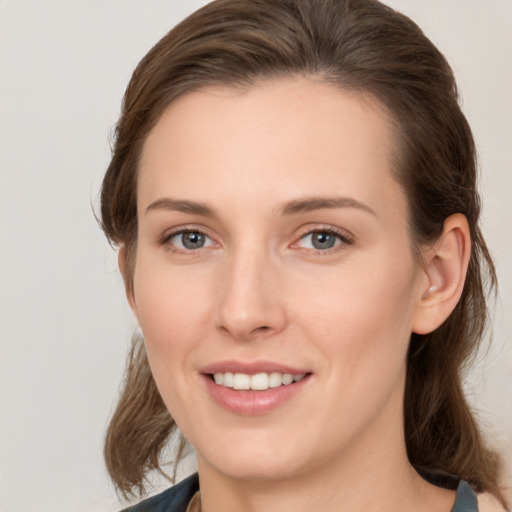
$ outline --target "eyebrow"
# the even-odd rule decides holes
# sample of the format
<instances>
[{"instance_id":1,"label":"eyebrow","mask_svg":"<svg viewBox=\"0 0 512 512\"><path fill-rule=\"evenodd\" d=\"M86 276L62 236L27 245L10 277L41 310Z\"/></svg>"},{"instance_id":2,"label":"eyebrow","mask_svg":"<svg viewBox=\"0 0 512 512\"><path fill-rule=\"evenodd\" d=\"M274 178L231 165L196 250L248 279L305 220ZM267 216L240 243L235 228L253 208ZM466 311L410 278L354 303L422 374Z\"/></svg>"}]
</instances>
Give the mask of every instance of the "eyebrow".
<instances>
[{"instance_id":1,"label":"eyebrow","mask_svg":"<svg viewBox=\"0 0 512 512\"><path fill-rule=\"evenodd\" d=\"M161 210L176 211L184 213L193 214L208 217L214 217L215 213L210 207L203 203L187 200L181 200L169 198L161 198L150 204L146 209L146 213L156 210Z\"/></svg>"},{"instance_id":2,"label":"eyebrow","mask_svg":"<svg viewBox=\"0 0 512 512\"><path fill-rule=\"evenodd\" d=\"M377 215L370 207L361 202L349 197L308 197L294 200L283 205L279 210L280 215L291 215L309 212L322 209L349 208L355 208L370 213L375 216ZM167 198L161 198L151 203L146 209L146 213L157 210L175 211L207 217L216 217L214 210L204 203L188 200L175 199L166 197Z\"/></svg>"},{"instance_id":3,"label":"eyebrow","mask_svg":"<svg viewBox=\"0 0 512 512\"><path fill-rule=\"evenodd\" d=\"M368 205L349 197L307 197L291 201L281 208L281 213L284 215L289 215L309 212L321 209L350 208L354 208L362 210L376 216L376 213Z\"/></svg>"}]
</instances>

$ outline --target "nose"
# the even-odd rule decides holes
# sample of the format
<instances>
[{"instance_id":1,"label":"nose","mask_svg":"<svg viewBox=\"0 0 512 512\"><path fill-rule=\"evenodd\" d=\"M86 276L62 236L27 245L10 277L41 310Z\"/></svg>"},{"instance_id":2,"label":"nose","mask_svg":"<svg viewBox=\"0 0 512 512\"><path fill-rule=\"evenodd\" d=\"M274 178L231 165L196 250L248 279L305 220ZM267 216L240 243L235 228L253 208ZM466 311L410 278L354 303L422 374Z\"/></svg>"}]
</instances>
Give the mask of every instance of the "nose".
<instances>
[{"instance_id":1,"label":"nose","mask_svg":"<svg viewBox=\"0 0 512 512\"><path fill-rule=\"evenodd\" d=\"M215 320L217 328L239 341L247 341L273 335L282 331L286 324L286 311L283 291L278 274L278 269L262 251L258 251L248 248L232 254L228 257L223 272L222 283L217 295L216 316Z\"/></svg>"}]
</instances>

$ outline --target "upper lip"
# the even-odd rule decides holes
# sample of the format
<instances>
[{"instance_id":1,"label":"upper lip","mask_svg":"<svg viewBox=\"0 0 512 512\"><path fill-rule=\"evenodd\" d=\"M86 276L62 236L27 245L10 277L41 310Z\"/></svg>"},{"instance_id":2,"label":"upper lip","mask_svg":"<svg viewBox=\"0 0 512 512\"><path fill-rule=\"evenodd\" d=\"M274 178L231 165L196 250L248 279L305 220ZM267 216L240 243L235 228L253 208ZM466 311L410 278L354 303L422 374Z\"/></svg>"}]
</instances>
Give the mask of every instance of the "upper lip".
<instances>
[{"instance_id":1,"label":"upper lip","mask_svg":"<svg viewBox=\"0 0 512 512\"><path fill-rule=\"evenodd\" d=\"M236 373L242 373L250 375L260 373L269 373L276 372L286 374L298 375L311 372L307 369L294 367L270 361L263 360L246 362L233 360L226 360L224 361L218 361L207 365L201 368L200 372L204 374L227 373L227 372Z\"/></svg>"}]
</instances>

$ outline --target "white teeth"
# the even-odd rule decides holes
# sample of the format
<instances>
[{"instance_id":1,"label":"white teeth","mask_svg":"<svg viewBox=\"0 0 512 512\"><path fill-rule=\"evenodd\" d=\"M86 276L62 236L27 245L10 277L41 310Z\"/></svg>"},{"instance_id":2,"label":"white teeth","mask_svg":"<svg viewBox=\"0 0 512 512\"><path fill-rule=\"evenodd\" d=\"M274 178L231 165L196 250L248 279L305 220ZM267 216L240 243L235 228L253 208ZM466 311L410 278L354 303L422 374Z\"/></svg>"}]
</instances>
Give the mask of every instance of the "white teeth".
<instances>
[{"instance_id":1,"label":"white teeth","mask_svg":"<svg viewBox=\"0 0 512 512\"><path fill-rule=\"evenodd\" d=\"M232 388L236 390L266 390L270 388L274 388L300 381L304 378L306 374L301 374L293 375L289 373L282 374L278 372L253 374L253 375L238 373L234 374L230 372L222 373L218 372L213 375L215 383L222 386Z\"/></svg>"},{"instance_id":2,"label":"white teeth","mask_svg":"<svg viewBox=\"0 0 512 512\"><path fill-rule=\"evenodd\" d=\"M278 387L282 385L282 374L275 372L274 372L270 374L269 381L269 387L272 388Z\"/></svg>"},{"instance_id":3,"label":"white teeth","mask_svg":"<svg viewBox=\"0 0 512 512\"><path fill-rule=\"evenodd\" d=\"M226 387L233 387L233 380L234 378L233 373L229 372L223 374L223 381L222 385Z\"/></svg>"},{"instance_id":4,"label":"white teeth","mask_svg":"<svg viewBox=\"0 0 512 512\"><path fill-rule=\"evenodd\" d=\"M284 374L282 379L283 385L288 385L292 383L293 381L293 375L291 374Z\"/></svg>"},{"instance_id":5,"label":"white teeth","mask_svg":"<svg viewBox=\"0 0 512 512\"><path fill-rule=\"evenodd\" d=\"M268 389L269 385L269 379L268 374L264 373L260 373L251 376L251 386L250 386L252 390L264 390Z\"/></svg>"},{"instance_id":6,"label":"white teeth","mask_svg":"<svg viewBox=\"0 0 512 512\"><path fill-rule=\"evenodd\" d=\"M240 390L249 390L251 387L251 379L250 375L239 373L235 373L233 379L233 389Z\"/></svg>"}]
</instances>

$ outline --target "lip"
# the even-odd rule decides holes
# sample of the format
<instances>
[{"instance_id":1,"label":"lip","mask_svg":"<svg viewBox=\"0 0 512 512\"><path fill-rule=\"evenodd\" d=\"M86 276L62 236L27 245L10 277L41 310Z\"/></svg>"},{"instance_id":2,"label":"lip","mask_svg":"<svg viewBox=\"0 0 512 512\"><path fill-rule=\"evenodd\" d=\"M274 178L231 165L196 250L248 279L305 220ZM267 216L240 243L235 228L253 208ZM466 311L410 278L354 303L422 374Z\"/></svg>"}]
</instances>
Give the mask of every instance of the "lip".
<instances>
[{"instance_id":1,"label":"lip","mask_svg":"<svg viewBox=\"0 0 512 512\"><path fill-rule=\"evenodd\" d=\"M231 360L226 360L213 363L201 368L200 373L205 374L224 373L228 372L235 373L243 373L252 375L259 373L270 373L274 372L285 373L289 373L293 375L298 375L304 373L311 373L311 369L293 367L265 360L247 362Z\"/></svg>"},{"instance_id":2,"label":"lip","mask_svg":"<svg viewBox=\"0 0 512 512\"><path fill-rule=\"evenodd\" d=\"M282 406L291 400L309 383L312 375L310 370L292 367L269 361L239 362L241 361L220 361L201 368L200 373L207 390L212 399L220 406L226 410L239 415L250 416L264 415ZM215 373L243 373L251 375L259 373L270 373L274 372L289 373L293 375L306 374L304 378L298 382L262 391L246 390L235 390L215 383L210 376Z\"/></svg>"}]
</instances>

